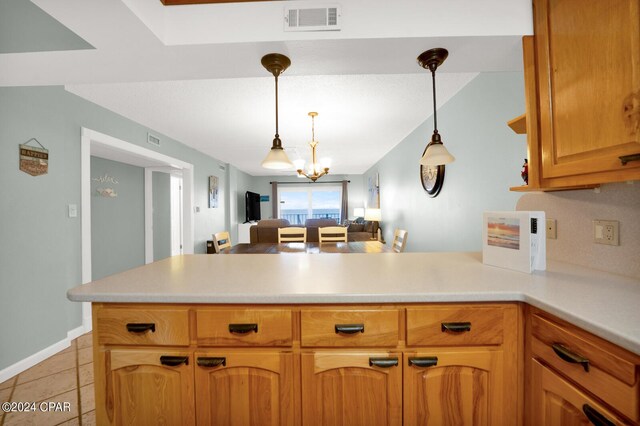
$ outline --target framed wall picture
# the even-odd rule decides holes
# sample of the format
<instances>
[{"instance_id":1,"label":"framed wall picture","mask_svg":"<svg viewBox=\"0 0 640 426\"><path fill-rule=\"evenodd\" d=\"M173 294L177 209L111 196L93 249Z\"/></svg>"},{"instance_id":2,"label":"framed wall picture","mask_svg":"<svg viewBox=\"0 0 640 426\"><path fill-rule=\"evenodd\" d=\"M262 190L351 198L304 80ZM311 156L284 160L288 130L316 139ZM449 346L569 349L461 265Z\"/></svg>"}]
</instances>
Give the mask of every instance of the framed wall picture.
<instances>
[{"instance_id":1,"label":"framed wall picture","mask_svg":"<svg viewBox=\"0 0 640 426\"><path fill-rule=\"evenodd\" d=\"M209 208L217 208L219 205L219 184L217 176L209 176Z\"/></svg>"},{"instance_id":2,"label":"framed wall picture","mask_svg":"<svg viewBox=\"0 0 640 426\"><path fill-rule=\"evenodd\" d=\"M545 215L544 211L496 211L494 212L484 212L483 217L483 263L494 266L530 273L534 270L546 270L546 236Z\"/></svg>"}]
</instances>

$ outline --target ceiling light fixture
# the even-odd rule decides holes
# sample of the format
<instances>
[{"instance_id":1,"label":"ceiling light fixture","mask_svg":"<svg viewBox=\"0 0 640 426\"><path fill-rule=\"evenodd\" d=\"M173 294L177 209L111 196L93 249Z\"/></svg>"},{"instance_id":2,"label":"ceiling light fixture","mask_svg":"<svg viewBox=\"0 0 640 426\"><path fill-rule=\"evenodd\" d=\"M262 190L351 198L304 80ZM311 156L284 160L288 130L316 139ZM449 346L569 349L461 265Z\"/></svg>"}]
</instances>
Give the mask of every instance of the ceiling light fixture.
<instances>
[{"instance_id":1,"label":"ceiling light fixture","mask_svg":"<svg viewBox=\"0 0 640 426\"><path fill-rule=\"evenodd\" d=\"M308 178L314 182L321 177L329 173L329 167L324 160L322 167L317 163L316 156L316 148L319 142L315 140L314 118L319 114L316 112L309 112L308 114L312 119L312 140L309 144L312 150L312 162L309 166L308 173L304 173L304 159L295 160L295 165L297 170L298 176Z\"/></svg>"},{"instance_id":2,"label":"ceiling light fixture","mask_svg":"<svg viewBox=\"0 0 640 426\"><path fill-rule=\"evenodd\" d=\"M448 51L443 48L435 48L423 52L417 59L418 63L424 68L430 70L432 74L433 94L433 101L434 131L430 142L427 146L427 148L419 163L424 166L442 166L456 160L447 150L444 146L437 128L436 93L435 73L437 68L444 62L448 55Z\"/></svg>"},{"instance_id":3,"label":"ceiling light fixture","mask_svg":"<svg viewBox=\"0 0 640 426\"><path fill-rule=\"evenodd\" d=\"M263 168L279 170L290 169L293 165L286 154L282 146L278 131L278 77L290 66L291 62L287 56L276 53L271 53L262 57L261 62L266 69L274 75L275 79L275 119L276 126L275 131L275 135L272 146L268 154L261 164Z\"/></svg>"}]
</instances>

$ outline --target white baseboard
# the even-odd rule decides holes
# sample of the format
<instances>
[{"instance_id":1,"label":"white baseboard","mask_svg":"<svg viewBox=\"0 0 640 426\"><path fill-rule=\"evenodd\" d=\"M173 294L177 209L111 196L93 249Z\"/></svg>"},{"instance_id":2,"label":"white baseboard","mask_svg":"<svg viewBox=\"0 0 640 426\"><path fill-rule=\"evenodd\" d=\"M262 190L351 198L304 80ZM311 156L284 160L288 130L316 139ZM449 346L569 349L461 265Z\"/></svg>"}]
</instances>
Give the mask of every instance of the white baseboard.
<instances>
[{"instance_id":1,"label":"white baseboard","mask_svg":"<svg viewBox=\"0 0 640 426\"><path fill-rule=\"evenodd\" d=\"M83 325L72 330L68 331L66 338L12 365L1 370L0 371L0 383L1 383L32 367L48 358L69 347L72 340L92 330L90 321L87 326Z\"/></svg>"}]
</instances>

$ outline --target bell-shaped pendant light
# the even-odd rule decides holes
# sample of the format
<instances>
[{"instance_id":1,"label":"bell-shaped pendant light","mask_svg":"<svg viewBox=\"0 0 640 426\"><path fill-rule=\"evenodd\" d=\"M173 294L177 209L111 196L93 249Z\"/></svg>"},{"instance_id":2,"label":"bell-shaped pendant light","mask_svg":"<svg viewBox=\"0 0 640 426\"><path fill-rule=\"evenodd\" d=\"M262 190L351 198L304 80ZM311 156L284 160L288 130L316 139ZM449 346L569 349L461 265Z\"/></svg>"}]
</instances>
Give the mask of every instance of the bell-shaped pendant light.
<instances>
[{"instance_id":1,"label":"bell-shaped pendant light","mask_svg":"<svg viewBox=\"0 0 640 426\"><path fill-rule=\"evenodd\" d=\"M436 91L435 74L436 70L444 61L448 55L448 50L441 48L435 48L424 52L417 58L418 62L422 67L431 71L433 88L434 131L430 142L427 146L427 149L421 159L419 164L427 166L436 166L448 164L456 160L448 151L443 144L437 126Z\"/></svg>"},{"instance_id":2,"label":"bell-shaped pendant light","mask_svg":"<svg viewBox=\"0 0 640 426\"><path fill-rule=\"evenodd\" d=\"M261 164L263 168L279 170L289 169L293 168L293 164L289 159L284 150L278 132L278 78L291 64L290 59L284 55L276 53L271 53L262 57L261 62L266 69L274 75L275 79L275 118L276 128L272 146L268 154Z\"/></svg>"}]
</instances>

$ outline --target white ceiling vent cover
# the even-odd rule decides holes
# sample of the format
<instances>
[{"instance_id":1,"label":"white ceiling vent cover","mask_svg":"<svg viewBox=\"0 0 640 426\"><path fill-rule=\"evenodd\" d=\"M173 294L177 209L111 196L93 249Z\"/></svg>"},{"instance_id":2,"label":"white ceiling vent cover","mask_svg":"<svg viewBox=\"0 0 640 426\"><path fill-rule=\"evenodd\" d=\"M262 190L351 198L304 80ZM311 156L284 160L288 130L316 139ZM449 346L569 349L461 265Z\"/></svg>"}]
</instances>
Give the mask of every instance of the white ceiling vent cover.
<instances>
[{"instance_id":1,"label":"white ceiling vent cover","mask_svg":"<svg viewBox=\"0 0 640 426\"><path fill-rule=\"evenodd\" d=\"M317 4L303 8L289 6L285 6L284 11L284 31L340 31L341 18L341 10L339 5L335 4Z\"/></svg>"}]
</instances>

